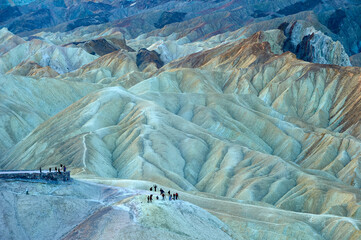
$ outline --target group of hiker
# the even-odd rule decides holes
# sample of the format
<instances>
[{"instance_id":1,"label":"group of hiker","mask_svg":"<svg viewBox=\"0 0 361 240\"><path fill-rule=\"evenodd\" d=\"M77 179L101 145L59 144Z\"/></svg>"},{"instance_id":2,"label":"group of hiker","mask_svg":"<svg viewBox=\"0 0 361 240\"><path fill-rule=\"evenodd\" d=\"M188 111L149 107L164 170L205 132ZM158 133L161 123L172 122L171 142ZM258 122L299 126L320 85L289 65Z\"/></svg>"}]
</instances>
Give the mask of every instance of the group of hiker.
<instances>
[{"instance_id":1,"label":"group of hiker","mask_svg":"<svg viewBox=\"0 0 361 240\"><path fill-rule=\"evenodd\" d=\"M53 169L55 170L54 172L62 173L60 172L66 172L66 166L62 164L60 164L60 167L57 167L57 166ZM50 174L52 172L52 168L50 166L49 171ZM42 173L42 170L40 166L40 173Z\"/></svg>"},{"instance_id":2,"label":"group of hiker","mask_svg":"<svg viewBox=\"0 0 361 240\"><path fill-rule=\"evenodd\" d=\"M178 193L173 193L172 195L169 189L168 193L168 197L169 201L174 200L178 200ZM160 195L162 198L162 200L165 200L165 191L161 188L159 189ZM151 194L147 196L147 201L148 203L153 201L153 194ZM157 191L157 185L152 186L154 187L150 187L150 191L153 191L153 188L156 193ZM156 196L156 200L159 200L159 196Z\"/></svg>"}]
</instances>

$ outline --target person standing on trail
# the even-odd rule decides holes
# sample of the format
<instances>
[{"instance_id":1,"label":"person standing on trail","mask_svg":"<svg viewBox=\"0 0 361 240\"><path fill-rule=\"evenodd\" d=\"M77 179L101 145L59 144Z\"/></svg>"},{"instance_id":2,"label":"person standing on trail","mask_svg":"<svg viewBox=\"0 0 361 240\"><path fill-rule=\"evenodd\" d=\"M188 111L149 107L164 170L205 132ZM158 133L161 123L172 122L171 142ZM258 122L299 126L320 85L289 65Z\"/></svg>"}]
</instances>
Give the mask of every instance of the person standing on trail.
<instances>
[{"instance_id":1,"label":"person standing on trail","mask_svg":"<svg viewBox=\"0 0 361 240\"><path fill-rule=\"evenodd\" d=\"M169 195L169 201L171 201L172 197L172 195Z\"/></svg>"},{"instance_id":2,"label":"person standing on trail","mask_svg":"<svg viewBox=\"0 0 361 240\"><path fill-rule=\"evenodd\" d=\"M154 190L152 189L154 188L150 187L150 191Z\"/></svg>"},{"instance_id":3,"label":"person standing on trail","mask_svg":"<svg viewBox=\"0 0 361 240\"><path fill-rule=\"evenodd\" d=\"M173 200L175 200L175 193L173 193Z\"/></svg>"},{"instance_id":4,"label":"person standing on trail","mask_svg":"<svg viewBox=\"0 0 361 240\"><path fill-rule=\"evenodd\" d=\"M57 167L55 167L55 172L57 172Z\"/></svg>"},{"instance_id":5,"label":"person standing on trail","mask_svg":"<svg viewBox=\"0 0 361 240\"><path fill-rule=\"evenodd\" d=\"M162 193L162 200L165 200L165 195L166 194Z\"/></svg>"},{"instance_id":6,"label":"person standing on trail","mask_svg":"<svg viewBox=\"0 0 361 240\"><path fill-rule=\"evenodd\" d=\"M49 174L51 171L51 166L49 169Z\"/></svg>"},{"instance_id":7,"label":"person standing on trail","mask_svg":"<svg viewBox=\"0 0 361 240\"><path fill-rule=\"evenodd\" d=\"M60 171L64 170L63 169L63 165L61 163L60 165Z\"/></svg>"},{"instance_id":8,"label":"person standing on trail","mask_svg":"<svg viewBox=\"0 0 361 240\"><path fill-rule=\"evenodd\" d=\"M157 186L158 185L154 185L155 192L156 192Z\"/></svg>"},{"instance_id":9,"label":"person standing on trail","mask_svg":"<svg viewBox=\"0 0 361 240\"><path fill-rule=\"evenodd\" d=\"M66 171L66 166L64 164L63 169L65 173Z\"/></svg>"},{"instance_id":10,"label":"person standing on trail","mask_svg":"<svg viewBox=\"0 0 361 240\"><path fill-rule=\"evenodd\" d=\"M42 173L42 170L40 166L40 173Z\"/></svg>"},{"instance_id":11,"label":"person standing on trail","mask_svg":"<svg viewBox=\"0 0 361 240\"><path fill-rule=\"evenodd\" d=\"M176 200L178 200L178 193L176 193L175 196L176 196Z\"/></svg>"},{"instance_id":12,"label":"person standing on trail","mask_svg":"<svg viewBox=\"0 0 361 240\"><path fill-rule=\"evenodd\" d=\"M165 192L164 191L161 187L160 189L160 193L161 195Z\"/></svg>"},{"instance_id":13,"label":"person standing on trail","mask_svg":"<svg viewBox=\"0 0 361 240\"><path fill-rule=\"evenodd\" d=\"M170 195L171 194L169 189L168 194Z\"/></svg>"},{"instance_id":14,"label":"person standing on trail","mask_svg":"<svg viewBox=\"0 0 361 240\"><path fill-rule=\"evenodd\" d=\"M149 204L150 199L149 194L147 197L147 201Z\"/></svg>"},{"instance_id":15,"label":"person standing on trail","mask_svg":"<svg viewBox=\"0 0 361 240\"><path fill-rule=\"evenodd\" d=\"M150 198L150 202L152 202L152 199L153 195L151 193Z\"/></svg>"}]
</instances>

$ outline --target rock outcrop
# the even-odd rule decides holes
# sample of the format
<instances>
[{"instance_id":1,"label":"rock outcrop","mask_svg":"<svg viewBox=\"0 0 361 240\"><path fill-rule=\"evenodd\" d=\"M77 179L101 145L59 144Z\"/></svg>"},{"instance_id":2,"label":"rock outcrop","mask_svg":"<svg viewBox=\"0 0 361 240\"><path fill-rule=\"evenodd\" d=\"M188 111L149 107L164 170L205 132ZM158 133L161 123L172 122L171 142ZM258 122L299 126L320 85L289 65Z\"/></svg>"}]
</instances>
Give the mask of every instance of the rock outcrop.
<instances>
[{"instance_id":1,"label":"rock outcrop","mask_svg":"<svg viewBox=\"0 0 361 240\"><path fill-rule=\"evenodd\" d=\"M160 56L157 52L153 51L150 51L146 49L143 48L139 50L136 56L136 63L140 70L142 71L152 64L155 65L156 68L161 68L164 64L160 57Z\"/></svg>"},{"instance_id":2,"label":"rock outcrop","mask_svg":"<svg viewBox=\"0 0 361 240\"><path fill-rule=\"evenodd\" d=\"M284 51L290 51L296 54L297 57L306 61L317 63L326 64L333 64L343 66L351 66L351 64L348 56L340 42L334 42L332 39L321 32L316 30L312 27L303 27L302 23L295 22L288 24L286 28L284 25L280 25L281 28L284 28L284 32L287 37L284 47Z\"/></svg>"},{"instance_id":3,"label":"rock outcrop","mask_svg":"<svg viewBox=\"0 0 361 240\"><path fill-rule=\"evenodd\" d=\"M108 36L110 37L103 38L99 38L87 41L81 42L75 42L69 43L64 46L69 47L80 47L89 53L93 55L95 55L102 56L115 51L122 49L132 52L134 52L134 50L128 46L126 44L125 40L121 38L112 37Z\"/></svg>"}]
</instances>

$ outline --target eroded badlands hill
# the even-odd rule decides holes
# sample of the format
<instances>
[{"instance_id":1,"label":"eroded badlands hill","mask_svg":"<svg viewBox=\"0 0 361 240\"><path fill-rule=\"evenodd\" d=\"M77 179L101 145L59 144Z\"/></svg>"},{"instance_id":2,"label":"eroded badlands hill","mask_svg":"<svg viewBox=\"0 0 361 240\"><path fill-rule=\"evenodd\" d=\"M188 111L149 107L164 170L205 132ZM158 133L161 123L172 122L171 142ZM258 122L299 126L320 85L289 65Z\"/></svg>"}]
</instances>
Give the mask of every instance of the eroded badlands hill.
<instances>
[{"instance_id":1,"label":"eroded badlands hill","mask_svg":"<svg viewBox=\"0 0 361 240\"><path fill-rule=\"evenodd\" d=\"M267 34L280 34L275 32L257 33L248 39L232 42L173 61L159 70L155 69L147 74L149 78L131 86L128 90L122 87L105 87L88 95L43 123L5 154L1 160L2 168L11 169L25 168L29 169L63 163L72 168L73 174L139 180L149 180L181 190L206 192L230 198L263 202L285 210L318 214L331 214L360 219L359 200L361 196L357 187L361 185L358 167L360 143L357 132L358 119L353 116L350 104L358 105L355 89L360 78L360 70L356 68L346 68L308 63L298 60L291 52L275 56L270 45L276 45ZM121 52L101 57L108 60L97 60L86 69L93 65L99 69L114 64L113 73L124 72L113 78L122 83L122 77L136 59L130 55L119 58ZM72 73L77 78L88 71L80 70ZM140 71L135 64L132 72ZM342 80L349 83L343 86Z\"/></svg>"}]
</instances>

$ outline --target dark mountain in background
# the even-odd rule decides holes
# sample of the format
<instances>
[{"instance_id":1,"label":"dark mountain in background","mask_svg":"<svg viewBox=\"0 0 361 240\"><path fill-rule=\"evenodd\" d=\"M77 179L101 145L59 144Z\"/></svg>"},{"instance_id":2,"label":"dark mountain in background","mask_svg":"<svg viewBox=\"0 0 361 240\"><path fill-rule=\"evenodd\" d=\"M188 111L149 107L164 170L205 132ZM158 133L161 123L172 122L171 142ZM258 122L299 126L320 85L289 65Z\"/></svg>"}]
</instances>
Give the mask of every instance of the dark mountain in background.
<instances>
[{"instance_id":1,"label":"dark mountain in background","mask_svg":"<svg viewBox=\"0 0 361 240\"><path fill-rule=\"evenodd\" d=\"M199 29L202 38L210 37L223 32L235 30L256 23L263 25L261 30L267 30L273 28L274 19L287 19L302 20L316 29L331 37L334 41L340 41L349 56L359 53L361 49L361 21L359 17L361 13L361 5L356 1L288 1L253 1L247 2L234 0L230 1L145 1L141 0L133 1L122 0L106 1L61 1L45 1L16 1L12 4L1 3L0 27L7 27L11 32L27 37L35 33L43 31L58 32L67 32L82 26L103 25L108 28L118 26L123 27L123 34L130 30L125 26L134 21L131 37L144 33L150 33L158 28L165 28L162 32L167 32L167 25L172 24L178 27L176 31L183 32ZM144 21L151 24L147 27L137 25ZM175 24L183 21L185 24Z\"/></svg>"}]
</instances>

